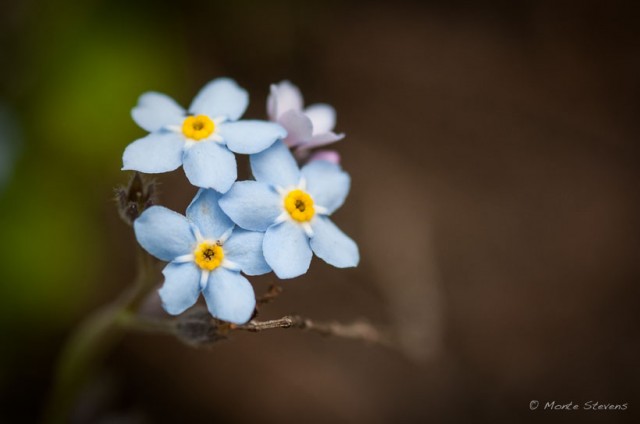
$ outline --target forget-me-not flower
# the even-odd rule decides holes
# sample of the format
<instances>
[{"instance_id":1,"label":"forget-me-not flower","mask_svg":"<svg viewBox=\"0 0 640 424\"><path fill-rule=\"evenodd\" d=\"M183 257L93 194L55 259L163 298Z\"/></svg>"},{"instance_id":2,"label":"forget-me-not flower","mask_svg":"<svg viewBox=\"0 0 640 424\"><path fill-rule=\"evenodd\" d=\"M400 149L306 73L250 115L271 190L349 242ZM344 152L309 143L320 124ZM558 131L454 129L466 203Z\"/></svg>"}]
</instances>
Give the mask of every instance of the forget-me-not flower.
<instances>
[{"instance_id":1,"label":"forget-me-not flower","mask_svg":"<svg viewBox=\"0 0 640 424\"><path fill-rule=\"evenodd\" d=\"M204 188L212 188L220 192L226 192L237 178L237 167L234 153L251 154L260 152L272 145L277 140L286 136L286 131L280 125L264 121L252 120L238 121L248 106L248 93L229 78L219 78L205 85L193 100L187 112L171 98L163 94L152 92L145 93L139 98L137 106L132 110L132 117L136 123L151 134L132 142L126 149L123 156L123 170L134 170L146 173L160 173L174 170L183 165L185 174L193 185Z\"/></svg>"},{"instance_id":2,"label":"forget-me-not flower","mask_svg":"<svg viewBox=\"0 0 640 424\"><path fill-rule=\"evenodd\" d=\"M350 177L336 164L321 160L311 162L299 169L290 151L281 140L268 149L250 157L252 171L257 181L238 181L220 200L220 208L239 226L250 231L265 231L262 249L267 263L280 278L291 278L304 274L308 269L313 253L328 263L340 268L356 266L360 259L357 244L339 229L328 217L343 204L350 187Z\"/></svg>"},{"instance_id":3,"label":"forget-me-not flower","mask_svg":"<svg viewBox=\"0 0 640 424\"><path fill-rule=\"evenodd\" d=\"M134 223L136 237L141 246L158 259L169 262L163 271L165 282L159 292L164 309L173 316L181 313L196 303L200 293L204 295L210 313L216 318L233 323L240 324L247 322L253 314L256 302L252 285L240 272L250 275L259 275L271 271L262 254L264 234L238 228L222 211L218 205L220 194L212 190L201 189L187 209L186 217L161 206L154 206L144 211Z\"/></svg>"},{"instance_id":4,"label":"forget-me-not flower","mask_svg":"<svg viewBox=\"0 0 640 424\"><path fill-rule=\"evenodd\" d=\"M314 104L303 109L303 98L299 88L288 81L283 81L278 84L271 85L271 92L267 101L267 112L270 120L279 123L287 130L288 134L284 141L287 146L296 149L297 155L306 156L310 149L332 143L344 138L344 134L337 134L333 131L336 121L336 113L334 108L327 104ZM338 164L340 158L335 151L328 155L321 158Z\"/></svg>"}]
</instances>

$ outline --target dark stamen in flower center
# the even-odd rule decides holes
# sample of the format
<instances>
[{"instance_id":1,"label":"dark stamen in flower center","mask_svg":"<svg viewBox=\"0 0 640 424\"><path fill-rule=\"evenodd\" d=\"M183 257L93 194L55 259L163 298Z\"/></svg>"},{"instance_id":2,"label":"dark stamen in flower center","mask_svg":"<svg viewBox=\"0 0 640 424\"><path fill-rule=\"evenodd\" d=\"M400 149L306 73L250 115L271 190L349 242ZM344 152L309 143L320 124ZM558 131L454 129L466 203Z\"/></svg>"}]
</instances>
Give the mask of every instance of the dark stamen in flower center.
<instances>
[{"instance_id":1,"label":"dark stamen in flower center","mask_svg":"<svg viewBox=\"0 0 640 424\"><path fill-rule=\"evenodd\" d=\"M305 203L301 200L296 200L295 202L295 206L299 211L304 212L306 208L306 207Z\"/></svg>"},{"instance_id":2,"label":"dark stamen in flower center","mask_svg":"<svg viewBox=\"0 0 640 424\"><path fill-rule=\"evenodd\" d=\"M213 259L215 255L215 253L213 249L206 249L203 253L204 258L209 261Z\"/></svg>"}]
</instances>

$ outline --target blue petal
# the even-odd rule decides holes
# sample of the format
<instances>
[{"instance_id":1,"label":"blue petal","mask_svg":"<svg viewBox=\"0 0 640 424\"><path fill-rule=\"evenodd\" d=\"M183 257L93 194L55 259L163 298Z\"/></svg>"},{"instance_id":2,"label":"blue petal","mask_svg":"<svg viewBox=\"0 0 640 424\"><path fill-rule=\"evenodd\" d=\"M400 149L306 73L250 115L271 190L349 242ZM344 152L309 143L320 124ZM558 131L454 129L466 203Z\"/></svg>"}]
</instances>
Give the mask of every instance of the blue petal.
<instances>
[{"instance_id":1,"label":"blue petal","mask_svg":"<svg viewBox=\"0 0 640 424\"><path fill-rule=\"evenodd\" d=\"M325 217L316 216L311 223L314 233L310 241L311 248L315 254L326 262L336 267L340 268L355 267L359 262L359 252L356 243L339 229L331 220Z\"/></svg>"},{"instance_id":2,"label":"blue petal","mask_svg":"<svg viewBox=\"0 0 640 424\"><path fill-rule=\"evenodd\" d=\"M259 275L267 273L272 270L265 260L262 251L264 233L252 231L247 231L239 228L235 228L230 238L225 242L223 246L225 258L239 265L244 273L248 275Z\"/></svg>"},{"instance_id":3,"label":"blue petal","mask_svg":"<svg viewBox=\"0 0 640 424\"><path fill-rule=\"evenodd\" d=\"M206 287L203 292L210 313L216 318L225 321L237 324L244 324L250 319L254 311L256 302L253 289L249 281L238 272L220 267L211 272Z\"/></svg>"},{"instance_id":4,"label":"blue petal","mask_svg":"<svg viewBox=\"0 0 640 424\"><path fill-rule=\"evenodd\" d=\"M200 189L187 209L186 216L190 220L197 226L204 238L215 240L219 239L224 233L232 228L234 224L224 212L220 208L218 203L221 195L214 190L206 189Z\"/></svg>"},{"instance_id":5,"label":"blue petal","mask_svg":"<svg viewBox=\"0 0 640 424\"><path fill-rule=\"evenodd\" d=\"M238 86L234 80L227 78L219 78L210 82L201 89L192 102L189 108L189 112L193 114L203 114L213 118L221 117L223 116L230 120L234 121L240 118L247 108L249 100L247 91Z\"/></svg>"},{"instance_id":6,"label":"blue petal","mask_svg":"<svg viewBox=\"0 0 640 424\"><path fill-rule=\"evenodd\" d=\"M168 172L177 169L182 163L183 152L185 144L183 137L177 134L168 132L152 133L145 137L137 140L126 147L123 156L123 166L122 170L134 170L146 173L157 173Z\"/></svg>"},{"instance_id":7,"label":"blue petal","mask_svg":"<svg viewBox=\"0 0 640 424\"><path fill-rule=\"evenodd\" d=\"M197 300L200 293L200 282L201 270L191 261L186 263L169 263L162 272L165 278L164 284L159 292L163 307L165 311L172 315L177 315L194 305Z\"/></svg>"},{"instance_id":8,"label":"blue petal","mask_svg":"<svg viewBox=\"0 0 640 424\"><path fill-rule=\"evenodd\" d=\"M180 125L184 119L186 114L185 110L171 98L169 96L155 92L148 92L139 97L137 106L132 109L131 114L134 121L142 128L150 132L157 131L168 125Z\"/></svg>"},{"instance_id":9,"label":"blue petal","mask_svg":"<svg viewBox=\"0 0 640 424\"><path fill-rule=\"evenodd\" d=\"M277 276L282 279L293 278L302 275L308 270L312 256L312 252L309 244L309 240L302 227L298 224L289 221L285 221L277 225L272 226L266 231L263 243L263 250L266 261L271 267Z\"/></svg>"},{"instance_id":10,"label":"blue petal","mask_svg":"<svg viewBox=\"0 0 640 424\"><path fill-rule=\"evenodd\" d=\"M264 183L253 181L243 181L235 183L229 191L223 195L219 202L221 209L239 226L245 229L253 231L266 231L268 227L272 225L276 219L284 210L283 200L279 194L271 187Z\"/></svg>"},{"instance_id":11,"label":"blue petal","mask_svg":"<svg viewBox=\"0 0 640 424\"><path fill-rule=\"evenodd\" d=\"M138 241L143 248L152 255L164 261L170 261L179 256L191 253L194 247L196 241L191 229L189 221L182 215L161 206L153 206L142 213L139 218L134 221L134 230Z\"/></svg>"},{"instance_id":12,"label":"blue petal","mask_svg":"<svg viewBox=\"0 0 640 424\"><path fill-rule=\"evenodd\" d=\"M300 172L297 164L293 156L285 144L281 141L277 141L268 149L260 153L251 156L250 161L253 174L257 181L280 187L286 187L298 184L300 177Z\"/></svg>"},{"instance_id":13,"label":"blue petal","mask_svg":"<svg viewBox=\"0 0 640 424\"><path fill-rule=\"evenodd\" d=\"M196 143L185 150L183 165L186 176L193 185L203 188L211 188L223 193L227 191L235 181L237 177L237 169L235 157L227 148L213 141L196 142Z\"/></svg>"},{"instance_id":14,"label":"blue petal","mask_svg":"<svg viewBox=\"0 0 640 424\"><path fill-rule=\"evenodd\" d=\"M317 160L309 163L302 168L301 172L307 183L306 190L312 197L315 203L328 209L328 213L331 214L343 204L350 189L350 178L348 174L341 169L339 165L330 162L325 160Z\"/></svg>"},{"instance_id":15,"label":"blue petal","mask_svg":"<svg viewBox=\"0 0 640 424\"><path fill-rule=\"evenodd\" d=\"M224 123L219 126L218 134L223 137L228 148L235 153L246 154L253 154L261 152L271 146L276 140L281 139L287 136L287 132L283 127L278 124L264 121L252 120Z\"/></svg>"}]
</instances>

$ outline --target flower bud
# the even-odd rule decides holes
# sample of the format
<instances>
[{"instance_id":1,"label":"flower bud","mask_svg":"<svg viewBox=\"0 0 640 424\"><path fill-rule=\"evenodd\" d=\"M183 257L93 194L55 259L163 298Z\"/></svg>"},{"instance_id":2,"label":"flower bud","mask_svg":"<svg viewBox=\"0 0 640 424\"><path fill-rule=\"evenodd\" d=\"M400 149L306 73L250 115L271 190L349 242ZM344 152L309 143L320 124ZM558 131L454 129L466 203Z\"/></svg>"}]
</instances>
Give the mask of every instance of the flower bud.
<instances>
[{"instance_id":1,"label":"flower bud","mask_svg":"<svg viewBox=\"0 0 640 424\"><path fill-rule=\"evenodd\" d=\"M136 218L146 209L155 204L155 181L152 179L148 179L142 176L139 172L135 172L129 182L127 186L122 186L116 189L116 200L120 217L127 223L131 225Z\"/></svg>"},{"instance_id":2,"label":"flower bud","mask_svg":"<svg viewBox=\"0 0 640 424\"><path fill-rule=\"evenodd\" d=\"M207 309L202 307L195 307L181 315L176 320L176 327L177 337L186 344L197 347L206 345L210 345L218 341L226 339L226 336L222 333L225 326L224 322L214 319Z\"/></svg>"}]
</instances>

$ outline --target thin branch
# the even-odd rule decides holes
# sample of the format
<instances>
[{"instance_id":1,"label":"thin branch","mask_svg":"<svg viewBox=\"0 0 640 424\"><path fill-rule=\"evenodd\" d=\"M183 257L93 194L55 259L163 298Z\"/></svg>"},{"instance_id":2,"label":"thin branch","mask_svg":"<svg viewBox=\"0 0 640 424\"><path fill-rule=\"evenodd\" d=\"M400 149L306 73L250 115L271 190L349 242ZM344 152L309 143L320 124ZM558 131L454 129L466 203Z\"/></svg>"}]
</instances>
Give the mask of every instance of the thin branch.
<instances>
[{"instance_id":1,"label":"thin branch","mask_svg":"<svg viewBox=\"0 0 640 424\"><path fill-rule=\"evenodd\" d=\"M366 321L360 320L351 323L327 322L319 322L298 316L286 316L278 319L266 321L257 321L253 320L244 325L232 327L234 329L252 332L258 332L280 328L296 328L321 334L325 336L332 336L357 340L389 346L392 344L389 335L383 332Z\"/></svg>"},{"instance_id":2,"label":"thin branch","mask_svg":"<svg viewBox=\"0 0 640 424\"><path fill-rule=\"evenodd\" d=\"M350 323L328 322L320 322L294 315L266 321L252 320L242 325L231 324L214 319L204 308L195 308L177 319L156 319L130 315L122 323L132 330L136 331L174 335L187 344L197 346L209 345L226 338L235 331L243 331L255 333L277 329L286 329L293 328L316 333L329 337L338 337L391 347L393 344L390 335L362 319Z\"/></svg>"},{"instance_id":3,"label":"thin branch","mask_svg":"<svg viewBox=\"0 0 640 424\"><path fill-rule=\"evenodd\" d=\"M233 327L233 329L249 331L250 332L259 332L272 329L283 328L290 328L298 325L296 318L300 318L298 317L286 316L281 318L273 320L262 321L252 320L245 324Z\"/></svg>"}]
</instances>

